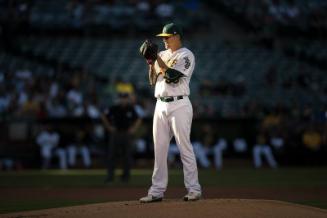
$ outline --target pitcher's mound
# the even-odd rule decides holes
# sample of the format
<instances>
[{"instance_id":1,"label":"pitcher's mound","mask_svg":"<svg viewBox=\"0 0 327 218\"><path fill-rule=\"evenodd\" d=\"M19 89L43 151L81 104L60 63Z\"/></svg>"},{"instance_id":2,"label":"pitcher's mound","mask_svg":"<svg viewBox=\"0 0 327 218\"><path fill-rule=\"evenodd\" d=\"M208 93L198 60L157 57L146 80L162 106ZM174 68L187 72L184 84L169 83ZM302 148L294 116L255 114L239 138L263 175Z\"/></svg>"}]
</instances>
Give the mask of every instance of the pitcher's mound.
<instances>
[{"instance_id":1,"label":"pitcher's mound","mask_svg":"<svg viewBox=\"0 0 327 218\"><path fill-rule=\"evenodd\" d=\"M208 199L195 202L184 202L180 200L167 200L158 203L142 204L136 201L103 203L61 208L56 208L43 210L6 214L2 217L21 217L19 218L28 217L45 217L50 218L54 217L105 218L124 218L128 217L139 218L168 218L172 217L185 218L201 218L205 217L234 218L254 218L258 217L271 218L279 217L296 218L327 218L327 210L278 201L266 200L234 199Z\"/></svg>"}]
</instances>

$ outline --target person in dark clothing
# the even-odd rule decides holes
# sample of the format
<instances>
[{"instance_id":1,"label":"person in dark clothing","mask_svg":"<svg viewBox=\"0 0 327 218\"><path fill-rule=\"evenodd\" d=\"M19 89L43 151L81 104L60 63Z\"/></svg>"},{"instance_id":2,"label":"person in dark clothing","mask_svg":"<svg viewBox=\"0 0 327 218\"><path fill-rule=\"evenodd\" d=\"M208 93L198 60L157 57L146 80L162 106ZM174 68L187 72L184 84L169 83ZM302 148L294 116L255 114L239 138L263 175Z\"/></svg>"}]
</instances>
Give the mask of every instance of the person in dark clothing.
<instances>
[{"instance_id":1,"label":"person in dark clothing","mask_svg":"<svg viewBox=\"0 0 327 218\"><path fill-rule=\"evenodd\" d=\"M138 128L141 123L141 120L138 115L131 103L129 94L125 93L120 93L118 103L113 105L102 114L101 117L103 123L110 135L108 155L107 178L105 182L112 182L114 179L115 170L117 162L117 157L121 157L123 161L123 173L121 179L124 182L128 182L130 177L130 170L132 159L132 141L133 135Z\"/></svg>"}]
</instances>

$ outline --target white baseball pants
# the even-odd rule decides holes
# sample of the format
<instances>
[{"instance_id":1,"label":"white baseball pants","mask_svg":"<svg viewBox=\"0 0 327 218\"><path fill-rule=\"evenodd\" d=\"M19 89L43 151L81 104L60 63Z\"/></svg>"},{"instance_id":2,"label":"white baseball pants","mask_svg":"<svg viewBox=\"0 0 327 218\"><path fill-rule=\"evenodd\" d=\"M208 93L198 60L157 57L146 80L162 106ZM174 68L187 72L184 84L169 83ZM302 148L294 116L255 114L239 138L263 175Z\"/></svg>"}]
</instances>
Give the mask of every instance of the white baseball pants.
<instances>
[{"instance_id":1,"label":"white baseball pants","mask_svg":"<svg viewBox=\"0 0 327 218\"><path fill-rule=\"evenodd\" d=\"M157 100L153 121L153 128L154 150L155 157L154 164L154 169L152 177L152 185L147 194L154 196L163 197L164 193L166 190L168 182L168 175L167 158L169 146L172 137L175 136L175 140L180 151L181 159L183 164L184 182L186 188L188 192L201 193L201 187L198 180L198 173L196 160L190 140L190 135L193 113L192 104L187 96L182 99L171 102L162 102L161 100Z\"/></svg>"}]
</instances>

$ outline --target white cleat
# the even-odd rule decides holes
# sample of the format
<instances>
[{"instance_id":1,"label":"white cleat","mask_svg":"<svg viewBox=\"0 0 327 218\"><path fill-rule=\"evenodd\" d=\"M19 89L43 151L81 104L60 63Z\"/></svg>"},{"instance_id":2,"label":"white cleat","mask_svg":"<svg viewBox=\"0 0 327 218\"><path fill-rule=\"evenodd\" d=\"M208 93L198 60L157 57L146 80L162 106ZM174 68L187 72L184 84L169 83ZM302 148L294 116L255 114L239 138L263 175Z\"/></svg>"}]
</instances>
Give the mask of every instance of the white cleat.
<instances>
[{"instance_id":1,"label":"white cleat","mask_svg":"<svg viewBox=\"0 0 327 218\"><path fill-rule=\"evenodd\" d=\"M199 193L189 192L188 194L184 196L184 201L195 201L200 200L201 196L201 194Z\"/></svg>"},{"instance_id":2,"label":"white cleat","mask_svg":"<svg viewBox=\"0 0 327 218\"><path fill-rule=\"evenodd\" d=\"M140 203L149 203L158 202L162 201L163 198L162 197L158 197L150 195L140 198Z\"/></svg>"}]
</instances>

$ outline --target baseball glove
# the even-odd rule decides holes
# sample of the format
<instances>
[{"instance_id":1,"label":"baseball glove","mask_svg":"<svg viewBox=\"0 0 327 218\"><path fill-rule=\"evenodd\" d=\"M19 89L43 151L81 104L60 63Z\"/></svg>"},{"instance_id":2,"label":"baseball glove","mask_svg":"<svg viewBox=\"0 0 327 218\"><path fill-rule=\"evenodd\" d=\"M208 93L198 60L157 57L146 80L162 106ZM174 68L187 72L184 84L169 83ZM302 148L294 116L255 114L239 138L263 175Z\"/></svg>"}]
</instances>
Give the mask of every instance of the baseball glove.
<instances>
[{"instance_id":1,"label":"baseball glove","mask_svg":"<svg viewBox=\"0 0 327 218\"><path fill-rule=\"evenodd\" d=\"M140 53L146 60L148 64L153 64L157 58L158 48L158 46L154 43L147 39L141 46L140 49Z\"/></svg>"}]
</instances>

